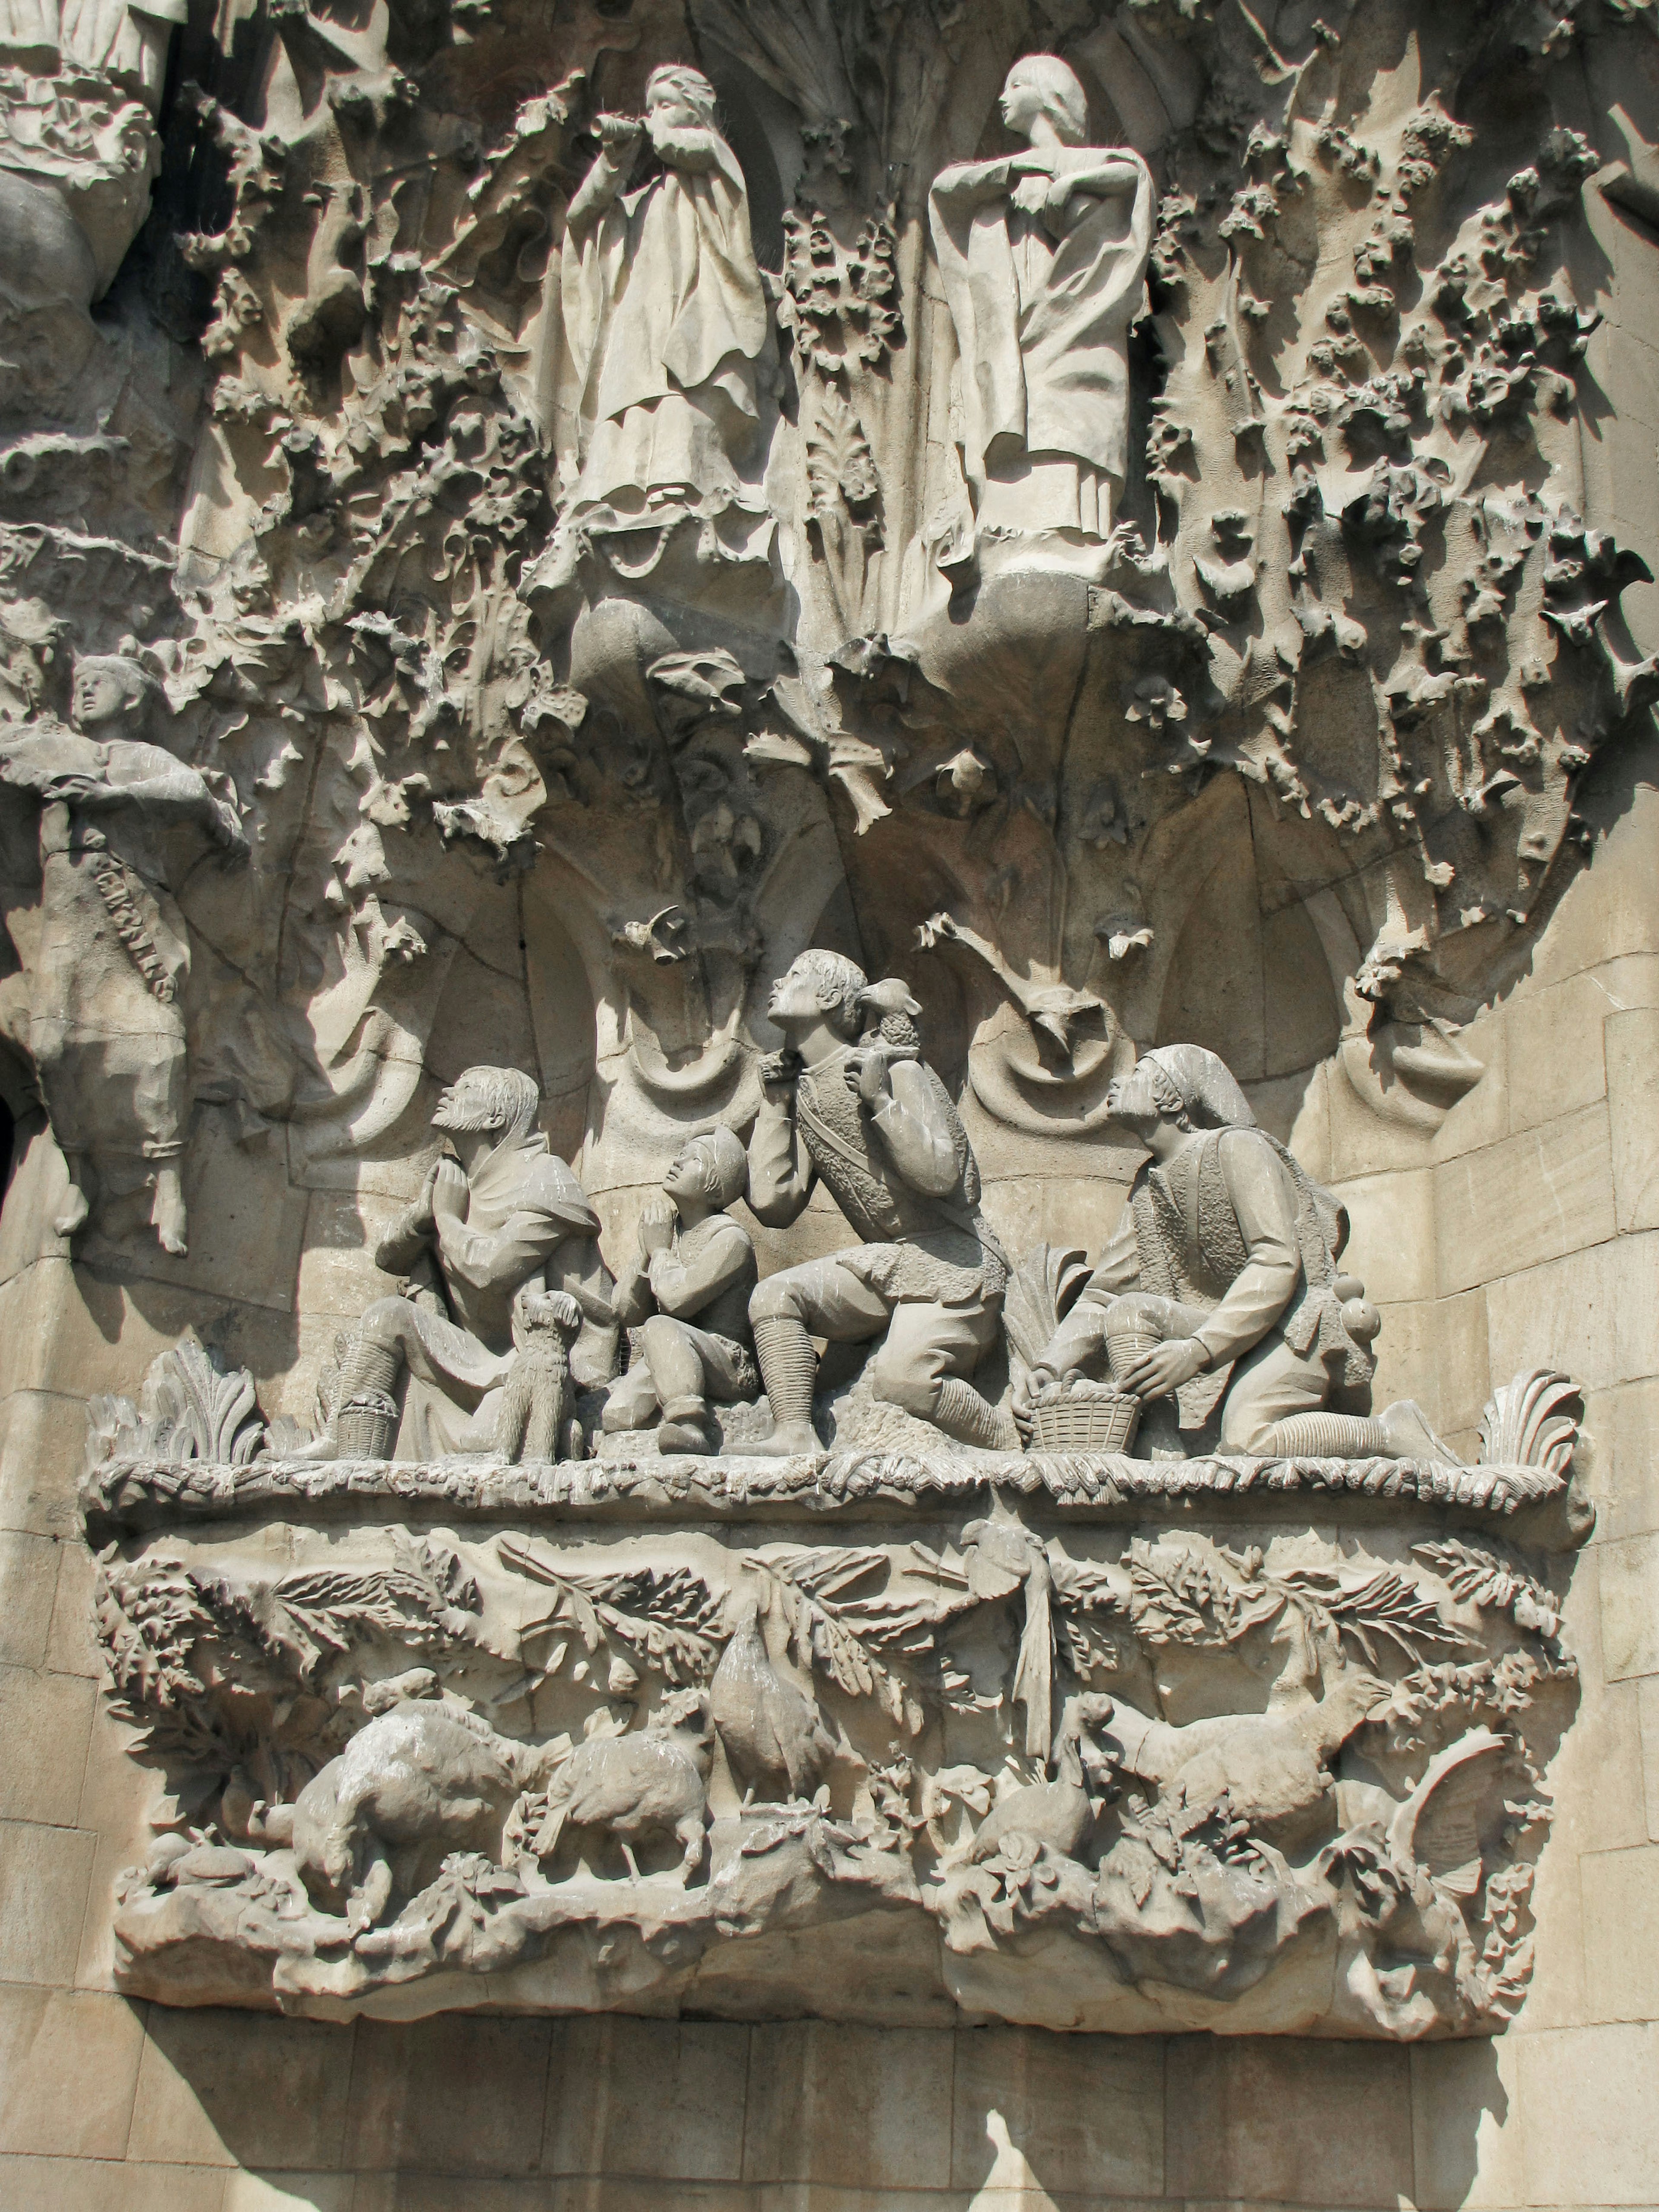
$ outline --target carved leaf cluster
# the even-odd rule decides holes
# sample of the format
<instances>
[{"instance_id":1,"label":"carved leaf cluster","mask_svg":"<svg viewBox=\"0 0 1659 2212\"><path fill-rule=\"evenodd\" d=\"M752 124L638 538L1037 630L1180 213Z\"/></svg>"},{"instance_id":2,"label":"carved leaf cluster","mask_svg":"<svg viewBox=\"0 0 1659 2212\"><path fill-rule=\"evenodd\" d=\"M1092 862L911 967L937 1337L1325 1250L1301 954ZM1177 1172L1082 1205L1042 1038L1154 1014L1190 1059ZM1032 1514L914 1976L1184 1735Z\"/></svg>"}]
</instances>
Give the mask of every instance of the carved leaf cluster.
<instances>
[{"instance_id":1,"label":"carved leaf cluster","mask_svg":"<svg viewBox=\"0 0 1659 2212\"><path fill-rule=\"evenodd\" d=\"M1560 1634L1561 1619L1558 1601L1547 1585L1520 1564L1455 1538L1414 1544L1412 1550L1437 1572L1457 1597L1476 1606L1507 1613L1519 1628L1535 1632L1552 1641Z\"/></svg>"},{"instance_id":2,"label":"carved leaf cluster","mask_svg":"<svg viewBox=\"0 0 1659 2212\"><path fill-rule=\"evenodd\" d=\"M769 1550L745 1561L762 1583L764 1609L781 1618L798 1663L824 1674L848 1696L873 1698L890 1718L915 1735L925 1725L929 1695L951 1704L961 1700L971 1687L967 1678L944 1656L937 1639L942 1613L951 1603L889 1596L868 1586L885 1577L889 1562L880 1552L850 1547L845 1549Z\"/></svg>"},{"instance_id":3,"label":"carved leaf cluster","mask_svg":"<svg viewBox=\"0 0 1659 2212\"><path fill-rule=\"evenodd\" d=\"M310 1686L325 1661L375 1635L416 1649L442 1649L467 1639L475 1630L479 1593L455 1553L431 1542L398 1538L397 1565L388 1568L298 1570L264 1579L179 1564L122 1563L112 1549L102 1556L94 1598L95 1617L116 1689L135 1703L170 1708L204 1692L197 1649L208 1642L257 1654L295 1683Z\"/></svg>"},{"instance_id":4,"label":"carved leaf cluster","mask_svg":"<svg viewBox=\"0 0 1659 2212\"><path fill-rule=\"evenodd\" d=\"M557 1591L560 1600L550 1621L573 1628L590 1656L611 1641L673 1688L707 1681L714 1670L723 1638L720 1601L703 1579L688 1569L635 1568L612 1576L572 1571L528 1540L503 1536L497 1546L505 1561ZM557 1644L543 1671L556 1674L563 1663L567 1646Z\"/></svg>"},{"instance_id":5,"label":"carved leaf cluster","mask_svg":"<svg viewBox=\"0 0 1659 2212\"><path fill-rule=\"evenodd\" d=\"M245 1466L255 1457L265 1441L265 1425L258 1409L252 1377L246 1369L225 1370L216 1355L187 1339L159 1357L147 1376L140 1406L124 1397L98 1396L88 1402L88 1467L92 1469L115 1457L140 1457L174 1465L194 1462L228 1466Z\"/></svg>"}]
</instances>

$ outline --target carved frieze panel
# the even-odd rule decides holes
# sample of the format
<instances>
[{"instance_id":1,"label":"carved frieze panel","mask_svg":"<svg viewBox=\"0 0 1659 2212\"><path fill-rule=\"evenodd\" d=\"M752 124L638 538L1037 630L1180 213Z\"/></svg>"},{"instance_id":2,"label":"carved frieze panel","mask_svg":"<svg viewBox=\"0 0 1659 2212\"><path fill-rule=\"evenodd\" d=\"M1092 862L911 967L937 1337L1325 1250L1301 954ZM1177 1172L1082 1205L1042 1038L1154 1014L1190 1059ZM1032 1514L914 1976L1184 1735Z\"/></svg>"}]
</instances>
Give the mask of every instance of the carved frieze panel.
<instances>
[{"instance_id":1,"label":"carved frieze panel","mask_svg":"<svg viewBox=\"0 0 1659 2212\"><path fill-rule=\"evenodd\" d=\"M1293 2030L1407 2037L1492 2032L1520 2004L1530 1966L1527 1900L1550 1808L1542 1771L1577 1697L1548 1565L1484 1525L1398 1510L1387 1525L1264 1513L1261 1499L1158 1519L975 1483L952 1498L877 1488L862 1504L796 1492L697 1516L612 1492L610 1516L579 1504L419 1522L419 1535L377 1520L362 1471L349 1523L240 1511L228 1475L213 1517L102 1550L96 1611L121 1724L167 1792L167 1826L120 1885L115 1928L122 1986L162 2000L271 2004L320 2016L487 2004L526 2009L776 2008L883 2020L988 2015L1063 2028Z\"/></svg>"},{"instance_id":2,"label":"carved frieze panel","mask_svg":"<svg viewBox=\"0 0 1659 2212\"><path fill-rule=\"evenodd\" d=\"M270 2005L323 2017L468 2007L813 2011L877 2021L993 2016L1060 2028L1291 2030L1401 2037L1492 2033L1521 2003L1531 1965L1528 1896L1551 1813L1545 1770L1578 1697L1559 1615L1575 1395L1561 1376L1526 1377L1489 1409L1486 1440L1511 1466L935 1451L702 1459L647 1449L560 1462L298 1461L272 1455L246 1384L189 1351L161 1363L147 1415L127 1405L103 1414L82 1487L111 1712L155 1782L154 1844L118 1881L114 1930L121 1986L164 2001Z\"/></svg>"}]
</instances>

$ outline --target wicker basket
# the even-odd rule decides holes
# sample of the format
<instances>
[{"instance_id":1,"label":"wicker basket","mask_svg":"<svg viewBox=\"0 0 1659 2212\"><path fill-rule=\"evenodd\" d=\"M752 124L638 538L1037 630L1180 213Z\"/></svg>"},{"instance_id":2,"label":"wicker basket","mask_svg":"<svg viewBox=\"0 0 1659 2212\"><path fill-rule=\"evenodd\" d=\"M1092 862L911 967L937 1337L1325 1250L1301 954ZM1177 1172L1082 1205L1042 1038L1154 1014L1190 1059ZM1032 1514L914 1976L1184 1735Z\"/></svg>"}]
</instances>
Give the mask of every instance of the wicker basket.
<instances>
[{"instance_id":1,"label":"wicker basket","mask_svg":"<svg viewBox=\"0 0 1659 2212\"><path fill-rule=\"evenodd\" d=\"M356 1393L338 1410L336 1424L337 1449L342 1459L384 1460L389 1456L398 1425L398 1411L396 1401L385 1392L371 1387Z\"/></svg>"},{"instance_id":2,"label":"wicker basket","mask_svg":"<svg viewBox=\"0 0 1659 2212\"><path fill-rule=\"evenodd\" d=\"M1127 1454L1133 1440L1140 1411L1140 1401L1109 1384L1078 1378L1054 1384L1033 1401L1033 1449L1042 1451L1102 1454Z\"/></svg>"}]
</instances>

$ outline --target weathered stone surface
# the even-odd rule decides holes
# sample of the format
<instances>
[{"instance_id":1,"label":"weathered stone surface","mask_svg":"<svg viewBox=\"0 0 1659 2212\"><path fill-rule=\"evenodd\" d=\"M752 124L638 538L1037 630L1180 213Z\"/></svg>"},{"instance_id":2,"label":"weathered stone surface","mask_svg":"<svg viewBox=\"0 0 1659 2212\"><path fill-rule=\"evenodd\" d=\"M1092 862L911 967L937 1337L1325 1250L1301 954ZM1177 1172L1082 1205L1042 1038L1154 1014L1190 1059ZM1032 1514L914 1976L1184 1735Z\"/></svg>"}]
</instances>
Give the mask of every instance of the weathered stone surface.
<instances>
[{"instance_id":1,"label":"weathered stone surface","mask_svg":"<svg viewBox=\"0 0 1659 2212\"><path fill-rule=\"evenodd\" d=\"M1659 692L1658 15L1645 0L1254 3L458 0L204 12L177 0L0 0L0 1090L15 1141L0 1224L0 1978L21 2101L0 2118L1 2192L26 2203L801 2207L1649 2203L1654 2147L1610 2119L1659 2002L1642 1963L1654 1827L1656 896L1651 703Z\"/></svg>"}]
</instances>

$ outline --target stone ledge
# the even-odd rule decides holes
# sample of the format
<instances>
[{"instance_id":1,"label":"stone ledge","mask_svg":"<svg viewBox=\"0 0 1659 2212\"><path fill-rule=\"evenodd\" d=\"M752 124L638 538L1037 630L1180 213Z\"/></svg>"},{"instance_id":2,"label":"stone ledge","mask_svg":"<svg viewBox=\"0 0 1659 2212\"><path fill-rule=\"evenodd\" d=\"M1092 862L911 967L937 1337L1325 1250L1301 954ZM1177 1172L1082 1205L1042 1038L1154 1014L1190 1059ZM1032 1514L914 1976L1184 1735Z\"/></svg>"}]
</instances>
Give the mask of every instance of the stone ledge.
<instances>
[{"instance_id":1,"label":"stone ledge","mask_svg":"<svg viewBox=\"0 0 1659 2212\"><path fill-rule=\"evenodd\" d=\"M925 1459L902 1453L870 1451L768 1458L663 1456L515 1465L482 1456L433 1462L258 1460L245 1465L114 1458L84 1477L79 1499L88 1528L156 1526L163 1522L281 1508L336 1517L380 1501L482 1517L616 1511L629 1517L720 1518L770 1505L834 1513L843 1506L970 1499L1001 1490L1031 1498L1044 1492L1060 1507L1089 1514L1167 1502L1270 1501L1285 1498L1399 1502L1509 1516L1561 1498L1567 1479L1538 1466L1455 1466L1404 1459L1262 1458L1216 1455L1158 1462L1110 1455L945 1451Z\"/></svg>"}]
</instances>

